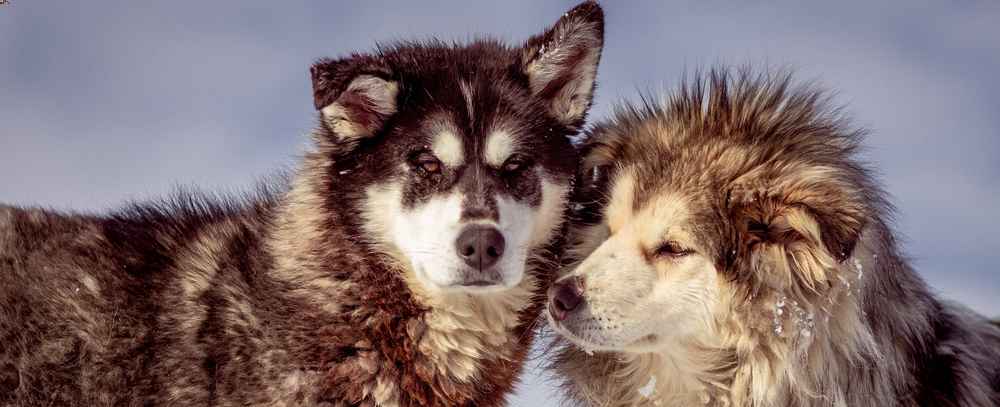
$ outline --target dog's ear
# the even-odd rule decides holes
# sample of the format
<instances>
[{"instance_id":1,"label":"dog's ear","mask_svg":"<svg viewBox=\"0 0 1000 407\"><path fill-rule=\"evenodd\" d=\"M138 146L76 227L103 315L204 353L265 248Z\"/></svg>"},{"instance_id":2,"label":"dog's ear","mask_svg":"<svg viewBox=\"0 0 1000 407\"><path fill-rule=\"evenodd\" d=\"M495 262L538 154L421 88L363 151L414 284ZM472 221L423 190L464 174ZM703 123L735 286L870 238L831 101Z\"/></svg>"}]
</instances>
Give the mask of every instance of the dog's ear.
<instances>
[{"instance_id":1,"label":"dog's ear","mask_svg":"<svg viewBox=\"0 0 1000 407\"><path fill-rule=\"evenodd\" d=\"M809 172L761 186L736 185L727 195L727 203L737 236L737 251L741 252L759 268L765 268L772 272L763 278L775 278L773 285L783 286L793 282L801 289L818 290L825 284L830 284L832 276L829 272L839 263L850 257L867 222L868 209L863 193L837 177L835 169Z\"/></svg>"},{"instance_id":2,"label":"dog's ear","mask_svg":"<svg viewBox=\"0 0 1000 407\"><path fill-rule=\"evenodd\" d=\"M604 25L604 16L601 8L595 1L587 1L577 6L565 14L550 28L542 34L530 38L522 49L522 69L527 77L532 93L544 100L551 114L562 123L572 127L581 126L592 101L596 75L603 45Z\"/></svg>"},{"instance_id":3,"label":"dog's ear","mask_svg":"<svg viewBox=\"0 0 1000 407\"><path fill-rule=\"evenodd\" d=\"M320 59L311 68L314 103L321 116L321 125L330 132L335 141L342 143L354 143L378 133L389 118L397 112L398 82L392 79L389 71L373 64L364 57L357 56L342 60Z\"/></svg>"}]
</instances>

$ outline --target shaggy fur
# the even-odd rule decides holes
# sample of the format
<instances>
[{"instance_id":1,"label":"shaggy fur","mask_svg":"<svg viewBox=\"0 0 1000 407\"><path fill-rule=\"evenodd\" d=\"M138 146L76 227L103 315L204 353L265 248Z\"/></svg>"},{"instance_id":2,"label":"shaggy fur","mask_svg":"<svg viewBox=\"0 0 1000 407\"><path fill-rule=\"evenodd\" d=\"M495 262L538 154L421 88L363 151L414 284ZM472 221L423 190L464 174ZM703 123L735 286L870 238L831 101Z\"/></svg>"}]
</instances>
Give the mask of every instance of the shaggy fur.
<instances>
[{"instance_id":1,"label":"shaggy fur","mask_svg":"<svg viewBox=\"0 0 1000 407\"><path fill-rule=\"evenodd\" d=\"M705 79L698 77L660 103L620 107L612 119L596 125L588 135L582 184L577 197L582 206L571 233L576 262L557 285L578 289L582 303L566 315L550 304L549 323L569 340L561 340L552 367L563 377L568 398L593 406L947 406L980 407L1000 405L1000 328L963 307L937 299L903 257L891 230L892 207L857 154L864 132L852 126L816 87L795 84L787 76L715 70Z\"/></svg>"},{"instance_id":2,"label":"shaggy fur","mask_svg":"<svg viewBox=\"0 0 1000 407\"><path fill-rule=\"evenodd\" d=\"M383 47L375 53L320 60L312 69L315 102L320 118L313 145L294 174L242 199L226 199L185 192L168 201L135 204L103 216L0 205L0 406L500 406L513 388L528 350L558 249L568 190L579 161L569 139L582 124L590 102L603 36L603 13L590 1L568 12L550 29L516 48L488 39L462 46L430 42ZM533 239L506 251L528 250L525 264L509 266L519 273L497 275L508 286L442 291L427 284L399 245L408 238L393 233L396 221L445 196L461 196L461 219L503 227L502 233L523 233ZM499 123L506 141L489 159L507 159L500 169L488 166L481 150ZM535 218L502 218L511 207ZM458 210L442 215L459 219Z\"/></svg>"}]
</instances>

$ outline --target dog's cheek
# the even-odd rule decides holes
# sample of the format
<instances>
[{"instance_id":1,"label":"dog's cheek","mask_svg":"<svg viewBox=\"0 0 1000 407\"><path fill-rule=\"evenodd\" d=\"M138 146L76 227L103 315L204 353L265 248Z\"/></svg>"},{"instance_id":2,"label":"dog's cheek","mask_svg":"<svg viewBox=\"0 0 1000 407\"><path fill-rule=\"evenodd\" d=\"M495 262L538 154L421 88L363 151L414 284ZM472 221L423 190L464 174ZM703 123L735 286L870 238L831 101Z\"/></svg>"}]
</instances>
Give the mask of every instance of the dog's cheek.
<instances>
[{"instance_id":1,"label":"dog's cheek","mask_svg":"<svg viewBox=\"0 0 1000 407\"><path fill-rule=\"evenodd\" d=\"M532 248L541 246L551 241L554 236L562 227L565 221L566 206L568 205L570 186L567 180L539 178L538 185L538 201L533 210L537 215L532 226L530 244Z\"/></svg>"}]
</instances>

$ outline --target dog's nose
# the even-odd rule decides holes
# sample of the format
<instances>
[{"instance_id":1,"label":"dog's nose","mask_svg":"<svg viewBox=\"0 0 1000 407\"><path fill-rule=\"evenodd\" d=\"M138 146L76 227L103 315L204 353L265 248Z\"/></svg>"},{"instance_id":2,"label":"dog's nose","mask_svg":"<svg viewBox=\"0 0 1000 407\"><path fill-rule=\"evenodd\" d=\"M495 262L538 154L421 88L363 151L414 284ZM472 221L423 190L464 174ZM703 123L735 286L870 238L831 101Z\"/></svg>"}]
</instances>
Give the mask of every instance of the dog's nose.
<instances>
[{"instance_id":1,"label":"dog's nose","mask_svg":"<svg viewBox=\"0 0 1000 407\"><path fill-rule=\"evenodd\" d=\"M571 277L555 283L551 289L550 295L551 301L549 309L553 317L558 321L565 320L569 313L577 308L583 300L582 294L583 288L582 280L578 277Z\"/></svg>"},{"instance_id":2,"label":"dog's nose","mask_svg":"<svg viewBox=\"0 0 1000 407\"><path fill-rule=\"evenodd\" d=\"M493 266L500 259L504 252L505 248L505 240L502 234L495 228L487 226L469 226L460 234L456 241L456 248L459 255L466 264L478 270L485 270Z\"/></svg>"}]
</instances>

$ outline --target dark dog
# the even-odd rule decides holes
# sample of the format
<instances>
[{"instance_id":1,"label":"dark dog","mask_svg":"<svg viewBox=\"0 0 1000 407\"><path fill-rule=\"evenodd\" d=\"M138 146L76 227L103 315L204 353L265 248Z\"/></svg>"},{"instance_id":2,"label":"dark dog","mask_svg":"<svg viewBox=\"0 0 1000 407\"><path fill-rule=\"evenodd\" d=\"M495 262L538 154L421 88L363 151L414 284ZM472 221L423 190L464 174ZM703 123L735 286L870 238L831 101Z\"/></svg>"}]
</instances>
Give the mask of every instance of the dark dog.
<instances>
[{"instance_id":1,"label":"dark dog","mask_svg":"<svg viewBox=\"0 0 1000 407\"><path fill-rule=\"evenodd\" d=\"M315 104L321 115L314 146L288 181L241 200L217 200L186 194L164 202L134 205L105 216L58 213L39 209L0 207L0 406L281 406L304 405L357 406L501 406L515 382L533 338L532 330L554 269L551 265L578 159L568 138L576 134L590 105L603 41L603 11L588 1L568 12L550 29L515 48L489 39L462 45L404 43L336 60L322 60L312 67Z\"/></svg>"}]
</instances>

